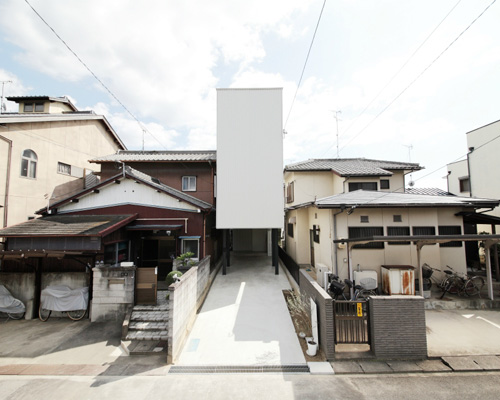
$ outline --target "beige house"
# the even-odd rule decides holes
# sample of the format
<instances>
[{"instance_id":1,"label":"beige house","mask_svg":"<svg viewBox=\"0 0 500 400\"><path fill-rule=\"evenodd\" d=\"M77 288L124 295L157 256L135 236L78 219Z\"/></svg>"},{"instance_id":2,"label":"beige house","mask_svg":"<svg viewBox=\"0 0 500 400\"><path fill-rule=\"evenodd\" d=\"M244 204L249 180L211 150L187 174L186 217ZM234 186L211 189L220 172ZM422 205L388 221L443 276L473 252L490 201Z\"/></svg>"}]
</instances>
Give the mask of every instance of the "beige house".
<instances>
[{"instance_id":1,"label":"beige house","mask_svg":"<svg viewBox=\"0 0 500 400\"><path fill-rule=\"evenodd\" d=\"M95 164L90 164L88 160L124 149L125 146L104 116L97 115L90 111L80 112L67 97L28 96L6 98L19 104L19 113L0 113L0 206L0 227L10 226L33 218L35 212L48 204L55 187L78 178L85 178L96 168ZM86 180L82 179L82 188Z\"/></svg>"},{"instance_id":2,"label":"beige house","mask_svg":"<svg viewBox=\"0 0 500 400\"><path fill-rule=\"evenodd\" d=\"M498 155L500 152L500 142L499 138L500 128L500 120L466 133L468 151L466 159L454 163L448 164L448 174L447 178L448 184L448 191L451 193L464 196L481 197L496 199L500 199L500 162ZM486 213L500 218L500 209L490 211Z\"/></svg>"},{"instance_id":3,"label":"beige house","mask_svg":"<svg viewBox=\"0 0 500 400\"><path fill-rule=\"evenodd\" d=\"M341 238L348 239L376 236L415 236L464 235L464 215L469 216L479 209L483 210L498 206L497 200L472 199L468 197L427 195L404 193L404 175L412 170L421 169L417 164L393 163L390 176L380 171L375 175L376 164L374 160L344 160L343 166L349 166L349 176L334 164L341 160L313 160L285 167L285 185L287 201L285 223L286 251L299 265L311 266L315 270L318 281L323 284L323 272L332 272L343 278L349 277L349 261L352 269L376 271L380 283L382 265L410 265L417 268L416 247L410 242L404 241L392 243L373 243L354 247L351 260L349 260L346 245L333 242ZM422 261L436 267L451 265L458 271L466 272L466 251L462 241L425 246L421 253ZM332 169L329 173L319 168L325 164ZM389 179L389 188L382 182ZM298 168L305 168L309 170L301 172ZM336 188L340 192L332 193ZM371 186L364 183L372 182Z\"/></svg>"}]
</instances>

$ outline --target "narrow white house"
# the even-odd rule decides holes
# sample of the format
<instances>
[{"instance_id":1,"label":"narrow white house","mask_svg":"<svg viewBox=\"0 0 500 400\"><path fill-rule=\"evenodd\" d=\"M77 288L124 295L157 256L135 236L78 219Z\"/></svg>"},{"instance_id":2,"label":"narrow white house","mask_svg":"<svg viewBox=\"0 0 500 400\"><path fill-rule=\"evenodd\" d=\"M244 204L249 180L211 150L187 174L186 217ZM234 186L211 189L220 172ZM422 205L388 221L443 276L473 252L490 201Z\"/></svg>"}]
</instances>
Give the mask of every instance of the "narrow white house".
<instances>
[{"instance_id":1,"label":"narrow white house","mask_svg":"<svg viewBox=\"0 0 500 400\"><path fill-rule=\"evenodd\" d=\"M230 245L233 251L250 252L266 252L273 255L273 264L278 272L277 252L278 230L282 228L284 215L283 182L282 176L283 160L282 127L282 88L260 88L258 89L217 89L217 205L216 228L224 230L224 248L227 256ZM226 263L230 257L225 257Z\"/></svg>"}]
</instances>

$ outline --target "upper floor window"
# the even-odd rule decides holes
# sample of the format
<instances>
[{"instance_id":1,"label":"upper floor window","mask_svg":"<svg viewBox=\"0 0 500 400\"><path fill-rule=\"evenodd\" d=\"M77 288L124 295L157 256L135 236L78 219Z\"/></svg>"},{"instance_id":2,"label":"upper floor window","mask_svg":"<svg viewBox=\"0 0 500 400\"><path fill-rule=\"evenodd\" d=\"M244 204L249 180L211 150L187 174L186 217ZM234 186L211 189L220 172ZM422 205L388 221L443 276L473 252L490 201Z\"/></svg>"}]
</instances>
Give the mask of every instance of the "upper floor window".
<instances>
[{"instance_id":1,"label":"upper floor window","mask_svg":"<svg viewBox=\"0 0 500 400\"><path fill-rule=\"evenodd\" d=\"M377 182L350 182L349 185L349 192L355 191L358 190L364 190L377 191Z\"/></svg>"},{"instance_id":2,"label":"upper floor window","mask_svg":"<svg viewBox=\"0 0 500 400\"><path fill-rule=\"evenodd\" d=\"M44 112L44 103L24 103L24 107L23 108L24 112Z\"/></svg>"},{"instance_id":3,"label":"upper floor window","mask_svg":"<svg viewBox=\"0 0 500 400\"><path fill-rule=\"evenodd\" d=\"M58 162L58 173L64 174L66 175L70 175L71 173L71 165L66 164L61 162Z\"/></svg>"},{"instance_id":4,"label":"upper floor window","mask_svg":"<svg viewBox=\"0 0 500 400\"><path fill-rule=\"evenodd\" d=\"M23 151L21 162L21 176L36 179L37 161L37 156L35 152L29 149Z\"/></svg>"},{"instance_id":5,"label":"upper floor window","mask_svg":"<svg viewBox=\"0 0 500 400\"><path fill-rule=\"evenodd\" d=\"M459 184L460 192L469 192L470 190L470 181L468 177L462 177L464 178L459 178Z\"/></svg>"},{"instance_id":6,"label":"upper floor window","mask_svg":"<svg viewBox=\"0 0 500 400\"><path fill-rule=\"evenodd\" d=\"M196 191L196 176L183 176L182 179L182 191Z\"/></svg>"},{"instance_id":7,"label":"upper floor window","mask_svg":"<svg viewBox=\"0 0 500 400\"><path fill-rule=\"evenodd\" d=\"M380 182L380 190L387 189L385 190L390 189L390 181L387 179L381 179Z\"/></svg>"},{"instance_id":8,"label":"upper floor window","mask_svg":"<svg viewBox=\"0 0 500 400\"><path fill-rule=\"evenodd\" d=\"M291 203L294 202L294 182L292 181L287 184L286 191L286 201L287 203Z\"/></svg>"}]
</instances>

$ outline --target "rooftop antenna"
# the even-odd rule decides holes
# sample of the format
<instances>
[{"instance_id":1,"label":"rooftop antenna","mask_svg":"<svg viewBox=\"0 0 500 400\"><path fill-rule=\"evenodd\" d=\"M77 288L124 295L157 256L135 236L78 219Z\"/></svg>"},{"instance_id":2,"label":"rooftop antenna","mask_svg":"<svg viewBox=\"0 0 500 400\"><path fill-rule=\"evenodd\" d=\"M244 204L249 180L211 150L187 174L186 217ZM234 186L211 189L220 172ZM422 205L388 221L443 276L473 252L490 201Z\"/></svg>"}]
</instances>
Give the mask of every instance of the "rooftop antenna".
<instances>
[{"instance_id":1,"label":"rooftop antenna","mask_svg":"<svg viewBox=\"0 0 500 400\"><path fill-rule=\"evenodd\" d=\"M339 137L338 120L339 122L338 114L341 114L341 110L333 110L335 111L331 111L334 113L334 117L336 121L336 142L337 154L337 158L339 158Z\"/></svg>"},{"instance_id":2,"label":"rooftop antenna","mask_svg":"<svg viewBox=\"0 0 500 400\"><path fill-rule=\"evenodd\" d=\"M411 162L411 152L413 149L413 145L411 144L409 145L402 145L408 148L408 158L410 164ZM408 183L410 187L413 187L415 183L413 180L412 173L410 173L410 179L409 183Z\"/></svg>"},{"instance_id":3,"label":"rooftop antenna","mask_svg":"<svg viewBox=\"0 0 500 400\"><path fill-rule=\"evenodd\" d=\"M144 152L145 144L145 137L146 131L144 127L142 127L142 133L143 131L142 140L142 152Z\"/></svg>"},{"instance_id":4,"label":"rooftop antenna","mask_svg":"<svg viewBox=\"0 0 500 400\"><path fill-rule=\"evenodd\" d=\"M11 79L6 81L0 81L1 84L2 82L2 89L0 105L0 114L6 111L6 106L4 102L4 87L6 83L12 83Z\"/></svg>"}]
</instances>

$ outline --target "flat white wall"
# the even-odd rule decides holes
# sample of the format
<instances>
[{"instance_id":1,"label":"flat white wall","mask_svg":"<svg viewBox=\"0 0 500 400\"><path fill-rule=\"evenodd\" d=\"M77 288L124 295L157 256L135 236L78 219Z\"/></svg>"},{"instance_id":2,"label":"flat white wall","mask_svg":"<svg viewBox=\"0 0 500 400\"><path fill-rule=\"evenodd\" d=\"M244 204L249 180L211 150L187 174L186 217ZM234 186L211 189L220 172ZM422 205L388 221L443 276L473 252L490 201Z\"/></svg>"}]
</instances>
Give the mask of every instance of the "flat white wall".
<instances>
[{"instance_id":1,"label":"flat white wall","mask_svg":"<svg viewBox=\"0 0 500 400\"><path fill-rule=\"evenodd\" d=\"M221 229L282 228L284 215L283 182L282 104L282 88L271 89L217 89L217 206L216 227Z\"/></svg>"}]
</instances>

